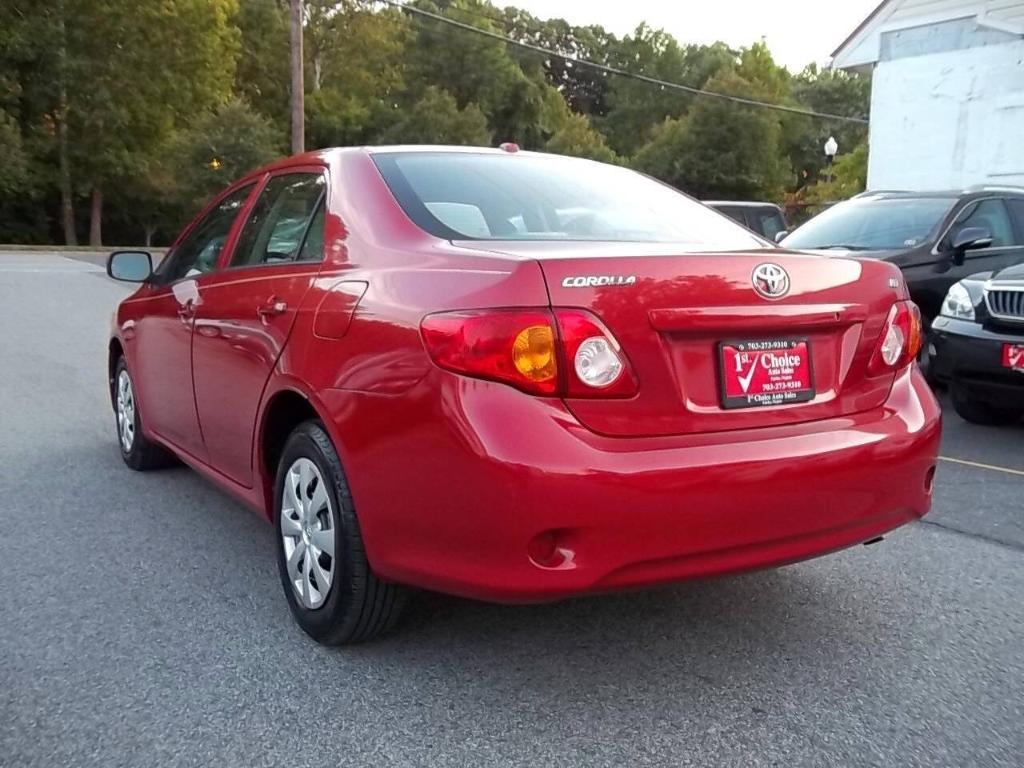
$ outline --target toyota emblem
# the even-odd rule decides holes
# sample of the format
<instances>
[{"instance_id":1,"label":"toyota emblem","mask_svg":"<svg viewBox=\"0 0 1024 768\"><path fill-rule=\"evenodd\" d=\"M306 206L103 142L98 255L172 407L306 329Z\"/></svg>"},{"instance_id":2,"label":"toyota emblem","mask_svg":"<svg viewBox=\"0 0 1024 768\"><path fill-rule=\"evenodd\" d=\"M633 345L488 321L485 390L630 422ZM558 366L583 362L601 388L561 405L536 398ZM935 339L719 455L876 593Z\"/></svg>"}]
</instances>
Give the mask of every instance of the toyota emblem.
<instances>
[{"instance_id":1,"label":"toyota emblem","mask_svg":"<svg viewBox=\"0 0 1024 768\"><path fill-rule=\"evenodd\" d=\"M755 268L752 275L752 283L754 288L761 296L771 299L781 298L789 292L790 286L790 279L788 273L781 266L771 263L762 263Z\"/></svg>"}]
</instances>

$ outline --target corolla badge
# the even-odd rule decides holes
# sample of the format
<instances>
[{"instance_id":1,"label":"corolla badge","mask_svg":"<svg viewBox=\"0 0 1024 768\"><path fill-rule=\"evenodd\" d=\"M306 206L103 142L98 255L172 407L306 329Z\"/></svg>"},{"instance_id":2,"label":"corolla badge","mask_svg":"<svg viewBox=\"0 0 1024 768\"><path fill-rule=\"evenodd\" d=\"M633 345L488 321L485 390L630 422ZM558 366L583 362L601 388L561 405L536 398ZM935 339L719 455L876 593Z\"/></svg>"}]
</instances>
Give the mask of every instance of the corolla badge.
<instances>
[{"instance_id":1,"label":"corolla badge","mask_svg":"<svg viewBox=\"0 0 1024 768\"><path fill-rule=\"evenodd\" d=\"M637 281L636 275L584 275L582 276L569 276L564 278L561 284L563 288L574 288L593 287L634 285Z\"/></svg>"},{"instance_id":2,"label":"corolla badge","mask_svg":"<svg viewBox=\"0 0 1024 768\"><path fill-rule=\"evenodd\" d=\"M752 280L754 289L763 297L772 299L784 297L790 290L790 278L786 270L777 264L769 263L762 263L753 269Z\"/></svg>"}]
</instances>

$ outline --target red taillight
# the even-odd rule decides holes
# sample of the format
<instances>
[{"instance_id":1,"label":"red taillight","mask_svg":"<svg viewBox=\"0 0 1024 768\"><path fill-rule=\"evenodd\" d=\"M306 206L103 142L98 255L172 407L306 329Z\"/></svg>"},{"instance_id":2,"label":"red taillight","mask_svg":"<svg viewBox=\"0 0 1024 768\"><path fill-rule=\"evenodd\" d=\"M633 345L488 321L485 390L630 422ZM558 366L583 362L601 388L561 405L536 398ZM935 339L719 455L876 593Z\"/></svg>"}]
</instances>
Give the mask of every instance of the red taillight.
<instances>
[{"instance_id":1,"label":"red taillight","mask_svg":"<svg viewBox=\"0 0 1024 768\"><path fill-rule=\"evenodd\" d=\"M451 312L429 315L422 320L421 329L427 351L438 366L459 374L506 383L527 392L540 395L578 397L628 397L636 393L636 379L616 340L597 318L587 311L572 309L519 309L499 309Z\"/></svg>"},{"instance_id":2,"label":"red taillight","mask_svg":"<svg viewBox=\"0 0 1024 768\"><path fill-rule=\"evenodd\" d=\"M441 367L460 374L507 383L525 391L542 395L556 395L558 391L558 363L554 319L548 310L484 310L433 314L422 319L421 328L426 347L434 362Z\"/></svg>"},{"instance_id":3,"label":"red taillight","mask_svg":"<svg viewBox=\"0 0 1024 768\"><path fill-rule=\"evenodd\" d=\"M916 360L923 342L921 315L917 306L911 301L901 301L894 304L891 308L869 365L869 374L876 375L902 368Z\"/></svg>"}]
</instances>

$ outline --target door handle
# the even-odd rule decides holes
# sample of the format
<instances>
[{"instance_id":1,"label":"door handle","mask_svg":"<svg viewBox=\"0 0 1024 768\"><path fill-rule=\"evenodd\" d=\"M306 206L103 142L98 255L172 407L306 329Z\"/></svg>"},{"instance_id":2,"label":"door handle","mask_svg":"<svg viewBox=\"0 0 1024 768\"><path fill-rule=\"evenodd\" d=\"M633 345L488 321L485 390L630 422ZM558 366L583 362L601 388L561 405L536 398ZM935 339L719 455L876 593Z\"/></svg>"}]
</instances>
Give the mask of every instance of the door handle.
<instances>
[{"instance_id":1,"label":"door handle","mask_svg":"<svg viewBox=\"0 0 1024 768\"><path fill-rule=\"evenodd\" d=\"M287 311L288 307L287 303L275 297L273 297L257 309L258 316L264 321L272 317L278 316L283 314Z\"/></svg>"}]
</instances>

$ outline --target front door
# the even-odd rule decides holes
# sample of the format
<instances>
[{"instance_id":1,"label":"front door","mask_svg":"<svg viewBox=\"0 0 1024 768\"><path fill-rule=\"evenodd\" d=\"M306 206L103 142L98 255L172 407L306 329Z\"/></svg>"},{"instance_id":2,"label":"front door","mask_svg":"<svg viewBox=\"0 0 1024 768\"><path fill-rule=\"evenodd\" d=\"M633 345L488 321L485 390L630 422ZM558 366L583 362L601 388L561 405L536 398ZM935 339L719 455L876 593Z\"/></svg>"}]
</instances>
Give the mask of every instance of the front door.
<instances>
[{"instance_id":1,"label":"front door","mask_svg":"<svg viewBox=\"0 0 1024 768\"><path fill-rule=\"evenodd\" d=\"M212 467L248 488L253 484L253 439L258 407L266 384L286 342L300 306L321 268L325 177L321 171L289 171L270 176L256 200L225 268L216 273L202 288L202 299L197 308L193 346L193 376L196 405Z\"/></svg>"},{"instance_id":2,"label":"front door","mask_svg":"<svg viewBox=\"0 0 1024 768\"><path fill-rule=\"evenodd\" d=\"M147 293L137 298L138 312L133 319L131 348L128 353L140 400L141 411L151 432L202 461L207 460L193 395L191 348L194 317L204 283L209 280L222 250L231 237L234 223L255 185L250 184L227 194L189 229L160 266Z\"/></svg>"},{"instance_id":3,"label":"front door","mask_svg":"<svg viewBox=\"0 0 1024 768\"><path fill-rule=\"evenodd\" d=\"M1024 256L1024 239L1020 239L1023 233L1016 232L1005 200L1000 198L990 198L978 202L974 208L967 211L965 217L954 226L953 231L968 227L980 227L988 230L992 236L992 246L967 251L965 255L965 263L955 277L960 279L976 272L994 271L1019 262Z\"/></svg>"}]
</instances>

